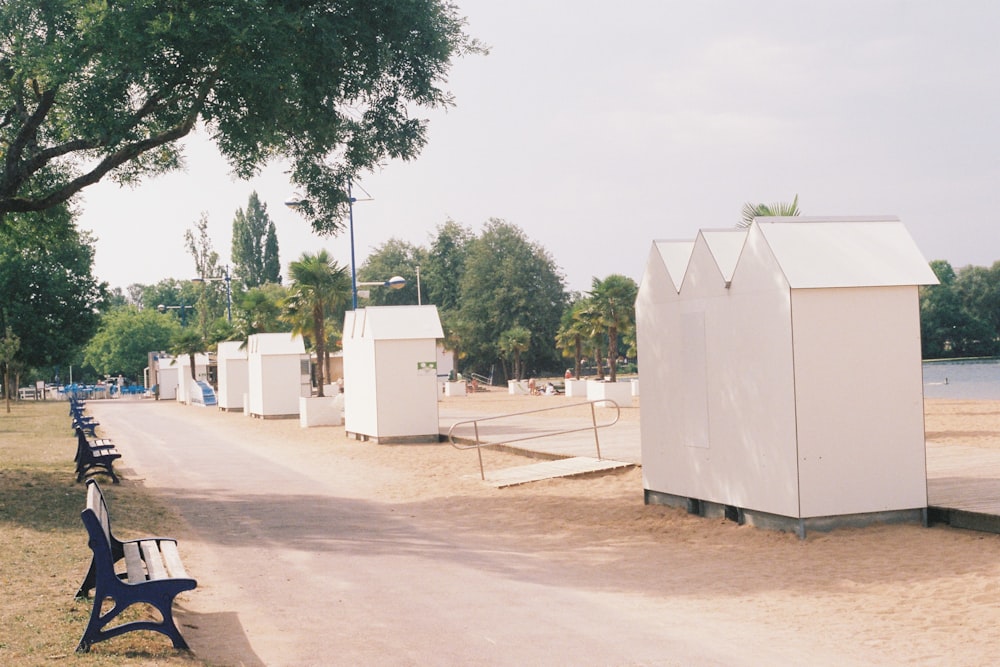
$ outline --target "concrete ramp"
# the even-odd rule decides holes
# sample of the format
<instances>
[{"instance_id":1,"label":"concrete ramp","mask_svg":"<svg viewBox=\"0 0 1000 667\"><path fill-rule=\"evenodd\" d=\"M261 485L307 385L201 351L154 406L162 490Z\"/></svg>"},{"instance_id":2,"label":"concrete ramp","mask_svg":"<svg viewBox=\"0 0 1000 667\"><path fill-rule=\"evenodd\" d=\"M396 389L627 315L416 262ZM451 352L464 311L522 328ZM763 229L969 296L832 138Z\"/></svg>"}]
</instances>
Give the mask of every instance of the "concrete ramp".
<instances>
[{"instance_id":1,"label":"concrete ramp","mask_svg":"<svg viewBox=\"0 0 1000 667\"><path fill-rule=\"evenodd\" d=\"M599 459L591 457L572 457L486 472L485 482L499 488L507 487L531 482L560 477L567 477L622 468L631 467L635 464L605 459Z\"/></svg>"}]
</instances>

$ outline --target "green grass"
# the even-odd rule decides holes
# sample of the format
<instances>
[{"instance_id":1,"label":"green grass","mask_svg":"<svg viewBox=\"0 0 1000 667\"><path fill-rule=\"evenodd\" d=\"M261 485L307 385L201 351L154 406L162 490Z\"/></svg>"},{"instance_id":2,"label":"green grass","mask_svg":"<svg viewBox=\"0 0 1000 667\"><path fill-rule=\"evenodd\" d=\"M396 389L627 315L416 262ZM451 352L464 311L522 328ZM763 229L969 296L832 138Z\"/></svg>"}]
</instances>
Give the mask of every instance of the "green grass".
<instances>
[{"instance_id":1,"label":"green grass","mask_svg":"<svg viewBox=\"0 0 1000 667\"><path fill-rule=\"evenodd\" d=\"M89 617L92 601L73 599L90 562L87 534L79 517L85 503L85 485L76 482L73 460L77 441L71 431L67 404L60 402L13 402L10 413L0 404L0 596L0 665L21 667L69 660L78 665L205 665L185 652L176 651L166 637L153 632L133 632L95 645L87 655L74 653ZM114 519L116 534L170 534L178 521L166 508L140 486L126 481L114 486L107 477L99 476ZM136 616L146 612L137 609Z\"/></svg>"}]
</instances>

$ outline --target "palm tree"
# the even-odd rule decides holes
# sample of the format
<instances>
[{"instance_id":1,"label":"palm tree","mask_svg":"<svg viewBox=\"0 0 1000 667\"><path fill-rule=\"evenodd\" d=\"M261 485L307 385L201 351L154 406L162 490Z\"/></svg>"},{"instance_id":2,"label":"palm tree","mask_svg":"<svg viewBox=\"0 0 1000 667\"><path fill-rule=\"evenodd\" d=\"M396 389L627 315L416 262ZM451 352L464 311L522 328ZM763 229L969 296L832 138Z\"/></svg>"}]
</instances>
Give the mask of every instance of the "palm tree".
<instances>
[{"instance_id":1,"label":"palm tree","mask_svg":"<svg viewBox=\"0 0 1000 667\"><path fill-rule=\"evenodd\" d=\"M740 228L745 228L751 225L755 217L790 216L796 216L800 215L797 203L797 193L792 202L788 203L759 204L754 205L749 202L745 203L741 215L741 220L736 226Z\"/></svg>"},{"instance_id":2,"label":"palm tree","mask_svg":"<svg viewBox=\"0 0 1000 667\"><path fill-rule=\"evenodd\" d=\"M617 382L618 341L620 333L632 329L635 324L635 303L638 287L634 280L619 274L611 274L602 281L594 277L590 294L601 324L606 328L608 337L608 350L607 359L610 375L610 381Z\"/></svg>"},{"instance_id":3,"label":"palm tree","mask_svg":"<svg viewBox=\"0 0 1000 667\"><path fill-rule=\"evenodd\" d=\"M196 380L195 354L205 351L205 341L201 334L196 327L182 327L172 339L171 348L170 352L176 356L187 355L189 360L191 376L192 380Z\"/></svg>"},{"instance_id":4,"label":"palm tree","mask_svg":"<svg viewBox=\"0 0 1000 667\"><path fill-rule=\"evenodd\" d=\"M327 347L326 320L327 314L347 303L350 298L351 290L350 278L345 267L338 266L329 256L325 249L315 254L303 253L299 259L290 264L289 271L292 282L286 302L294 327L300 334L307 326L311 326L312 337L318 360L316 377L319 397L324 397L325 371L327 363Z\"/></svg>"},{"instance_id":5,"label":"palm tree","mask_svg":"<svg viewBox=\"0 0 1000 667\"><path fill-rule=\"evenodd\" d=\"M604 376L602 357L603 343L606 336L606 331L602 323L601 313L593 298L589 297L578 302L574 317L582 334L581 343L581 354L588 357L593 356L595 364L596 377L602 380Z\"/></svg>"},{"instance_id":6,"label":"palm tree","mask_svg":"<svg viewBox=\"0 0 1000 667\"><path fill-rule=\"evenodd\" d=\"M582 299L573 303L564 311L555 343L557 348L561 351L564 358L574 358L574 378L579 380L581 372L581 362L584 352L584 343L590 331L590 327L581 319L580 314L588 302Z\"/></svg>"},{"instance_id":7,"label":"palm tree","mask_svg":"<svg viewBox=\"0 0 1000 667\"><path fill-rule=\"evenodd\" d=\"M523 369L521 361L521 354L530 348L531 332L527 328L517 325L502 333L498 342L498 346L501 352L508 356L513 358L513 365L512 374L517 381L523 379Z\"/></svg>"}]
</instances>

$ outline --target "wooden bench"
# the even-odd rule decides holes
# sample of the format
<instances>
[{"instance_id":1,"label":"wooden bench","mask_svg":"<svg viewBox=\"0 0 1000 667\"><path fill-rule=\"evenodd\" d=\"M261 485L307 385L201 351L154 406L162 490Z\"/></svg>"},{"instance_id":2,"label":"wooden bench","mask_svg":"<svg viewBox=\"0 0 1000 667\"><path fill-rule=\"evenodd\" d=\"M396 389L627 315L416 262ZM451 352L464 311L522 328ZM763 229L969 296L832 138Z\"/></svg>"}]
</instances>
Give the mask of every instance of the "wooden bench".
<instances>
[{"instance_id":1,"label":"wooden bench","mask_svg":"<svg viewBox=\"0 0 1000 667\"><path fill-rule=\"evenodd\" d=\"M77 652L88 652L93 644L134 630L150 630L164 634L172 640L175 649L189 649L173 620L172 609L174 598L181 592L194 589L198 583L186 573L178 552L176 542L173 538L151 537L126 541L118 540L112 532L106 501L96 480L87 479L87 504L81 515L89 536L89 546L93 553L89 570L77 594L76 598L87 598L90 590L94 589L93 608L87 627L77 648ZM135 604L149 604L160 613L162 621L134 621L108 627L124 610ZM109 598L114 605L106 612L102 612L103 603Z\"/></svg>"},{"instance_id":2,"label":"wooden bench","mask_svg":"<svg viewBox=\"0 0 1000 667\"><path fill-rule=\"evenodd\" d=\"M96 437L96 427L100 425L99 422L94 421L94 418L83 413L83 407L75 401L71 399L70 406L70 415L72 419L72 426L74 430L78 428L82 429L92 437Z\"/></svg>"},{"instance_id":3,"label":"wooden bench","mask_svg":"<svg viewBox=\"0 0 1000 667\"><path fill-rule=\"evenodd\" d=\"M102 473L109 475L115 484L119 483L119 479L113 470L113 462L121 456L111 441L106 439L100 439L88 440L83 428L77 427L76 431L78 444L75 460L77 476L77 482L83 481L84 478L95 474Z\"/></svg>"}]
</instances>

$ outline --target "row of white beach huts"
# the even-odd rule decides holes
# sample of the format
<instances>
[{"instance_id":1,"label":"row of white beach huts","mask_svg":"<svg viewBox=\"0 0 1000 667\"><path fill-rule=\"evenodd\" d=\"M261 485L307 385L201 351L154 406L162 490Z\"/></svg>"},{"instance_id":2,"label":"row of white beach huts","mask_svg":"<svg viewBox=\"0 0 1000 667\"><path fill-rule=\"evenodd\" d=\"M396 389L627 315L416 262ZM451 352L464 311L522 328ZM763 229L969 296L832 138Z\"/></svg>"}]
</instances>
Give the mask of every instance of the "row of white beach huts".
<instances>
[{"instance_id":1,"label":"row of white beach huts","mask_svg":"<svg viewBox=\"0 0 1000 667\"><path fill-rule=\"evenodd\" d=\"M642 380L641 454L645 502L675 504L703 513L717 513L752 522L786 524L799 531L846 519L863 521L920 518L927 504L918 288L938 281L903 225L896 218L795 218L757 218L748 229L702 230L694 240L653 242L638 293L635 321ZM346 314L343 339L344 425L348 434L375 440L437 440L440 359L437 342L443 335L435 306L395 306L363 309ZM260 334L243 344L227 343L219 348L219 406L263 417L297 413L309 392L309 362L300 340L285 334Z\"/></svg>"},{"instance_id":2,"label":"row of white beach huts","mask_svg":"<svg viewBox=\"0 0 1000 667\"><path fill-rule=\"evenodd\" d=\"M303 426L343 424L347 432L361 439L421 441L438 438L438 374L450 372L451 357L437 344L443 335L436 306L369 307L346 313L343 335L342 384L334 382L324 387L325 401L312 397L311 360L301 336L287 333L254 334L245 341L220 342L215 365L217 392L208 400L210 357L196 354L193 379L188 357L150 353L148 386L156 385L158 398L193 405L214 405L226 411L242 411L248 416L260 418L299 418Z\"/></svg>"}]
</instances>

